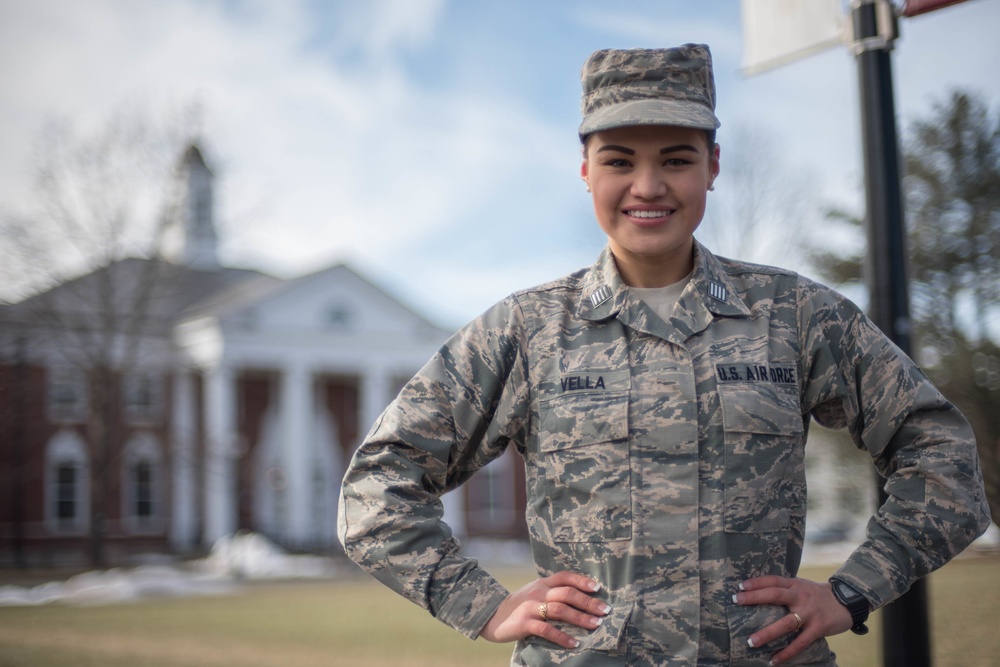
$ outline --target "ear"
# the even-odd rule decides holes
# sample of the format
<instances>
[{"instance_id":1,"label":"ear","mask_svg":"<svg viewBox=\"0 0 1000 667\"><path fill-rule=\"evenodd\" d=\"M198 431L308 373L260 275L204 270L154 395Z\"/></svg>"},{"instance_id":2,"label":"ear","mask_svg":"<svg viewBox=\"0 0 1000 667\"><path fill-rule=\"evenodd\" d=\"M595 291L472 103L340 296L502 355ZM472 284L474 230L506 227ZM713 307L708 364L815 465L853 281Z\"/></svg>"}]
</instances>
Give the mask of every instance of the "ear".
<instances>
[{"instance_id":1,"label":"ear","mask_svg":"<svg viewBox=\"0 0 1000 667\"><path fill-rule=\"evenodd\" d=\"M721 153L719 144L715 144L712 150L712 154L710 158L709 169L710 167L710 185L713 185L715 179L719 176L721 169L720 157Z\"/></svg>"},{"instance_id":2,"label":"ear","mask_svg":"<svg viewBox=\"0 0 1000 667\"><path fill-rule=\"evenodd\" d=\"M580 165L580 178L582 178L587 187L587 192L590 192L590 175L587 171L587 162L585 159Z\"/></svg>"}]
</instances>

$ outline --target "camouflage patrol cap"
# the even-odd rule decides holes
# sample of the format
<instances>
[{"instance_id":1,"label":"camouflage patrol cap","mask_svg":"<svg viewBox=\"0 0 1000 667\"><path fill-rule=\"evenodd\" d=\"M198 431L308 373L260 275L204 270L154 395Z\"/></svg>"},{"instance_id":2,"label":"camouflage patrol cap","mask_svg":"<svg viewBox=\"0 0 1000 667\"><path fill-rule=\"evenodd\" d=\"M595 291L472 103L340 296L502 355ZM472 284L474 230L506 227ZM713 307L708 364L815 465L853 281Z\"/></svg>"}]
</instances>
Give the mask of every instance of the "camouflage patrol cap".
<instances>
[{"instance_id":1,"label":"camouflage patrol cap","mask_svg":"<svg viewBox=\"0 0 1000 667\"><path fill-rule=\"evenodd\" d=\"M583 120L579 130L581 138L595 131L635 125L670 125L713 130L721 125L715 114L715 88L710 51L707 45L686 44L680 47L661 49L605 49L594 52L584 64L581 74L583 93L581 105Z\"/></svg>"}]
</instances>

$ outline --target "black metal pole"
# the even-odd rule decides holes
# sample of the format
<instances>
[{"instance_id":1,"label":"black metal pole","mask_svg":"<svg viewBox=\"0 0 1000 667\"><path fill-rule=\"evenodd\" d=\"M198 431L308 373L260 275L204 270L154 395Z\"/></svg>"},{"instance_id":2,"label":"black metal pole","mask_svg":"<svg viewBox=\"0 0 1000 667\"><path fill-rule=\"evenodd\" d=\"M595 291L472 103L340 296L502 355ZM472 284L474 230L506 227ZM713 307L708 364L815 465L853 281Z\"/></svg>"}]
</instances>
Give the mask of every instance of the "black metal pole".
<instances>
[{"instance_id":1,"label":"black metal pole","mask_svg":"<svg viewBox=\"0 0 1000 667\"><path fill-rule=\"evenodd\" d=\"M909 308L906 240L901 191L901 176L895 117L890 52L895 31L879 33L879 23L891 17L891 8L886 0L855 0L852 15L854 26L859 72L867 206L866 225L868 244L865 265L865 276L870 292L869 313L873 321L907 354L911 354L911 329ZM882 610L883 632L883 663L885 667L931 667L927 588L925 580L918 580L908 592ZM880 503L885 502L884 479L878 481Z\"/></svg>"}]
</instances>

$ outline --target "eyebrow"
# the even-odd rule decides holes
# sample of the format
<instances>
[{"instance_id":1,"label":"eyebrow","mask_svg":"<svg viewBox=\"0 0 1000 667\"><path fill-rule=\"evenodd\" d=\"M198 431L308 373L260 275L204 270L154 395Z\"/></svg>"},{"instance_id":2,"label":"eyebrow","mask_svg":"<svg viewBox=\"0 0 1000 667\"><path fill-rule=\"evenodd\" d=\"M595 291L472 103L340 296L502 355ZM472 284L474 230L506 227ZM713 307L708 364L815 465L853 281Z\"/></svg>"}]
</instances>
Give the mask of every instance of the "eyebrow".
<instances>
[{"instance_id":1,"label":"eyebrow","mask_svg":"<svg viewBox=\"0 0 1000 667\"><path fill-rule=\"evenodd\" d=\"M697 153L698 150L695 146L687 144L680 144L678 145L673 145L662 148L659 152L661 155L674 152L689 151ZM635 155L636 151L628 147L616 145L606 145L599 148L597 152L611 151L620 152L629 155Z\"/></svg>"},{"instance_id":2,"label":"eyebrow","mask_svg":"<svg viewBox=\"0 0 1000 667\"><path fill-rule=\"evenodd\" d=\"M697 147L687 144L682 144L678 145L670 146L664 148L660 150L660 155L672 152L686 151L695 152L695 153L699 152Z\"/></svg>"}]
</instances>

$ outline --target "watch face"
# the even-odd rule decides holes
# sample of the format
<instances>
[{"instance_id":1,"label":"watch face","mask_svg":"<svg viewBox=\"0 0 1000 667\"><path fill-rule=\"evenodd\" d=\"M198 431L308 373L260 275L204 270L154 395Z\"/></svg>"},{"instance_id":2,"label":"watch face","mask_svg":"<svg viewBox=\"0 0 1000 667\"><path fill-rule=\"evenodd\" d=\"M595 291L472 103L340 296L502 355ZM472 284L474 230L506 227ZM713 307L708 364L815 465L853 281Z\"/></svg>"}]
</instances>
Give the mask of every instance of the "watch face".
<instances>
[{"instance_id":1,"label":"watch face","mask_svg":"<svg viewBox=\"0 0 1000 667\"><path fill-rule=\"evenodd\" d=\"M851 604L865 598L861 594L839 579L835 579L831 582L838 596L845 604Z\"/></svg>"},{"instance_id":2,"label":"watch face","mask_svg":"<svg viewBox=\"0 0 1000 667\"><path fill-rule=\"evenodd\" d=\"M834 585L842 598L849 603L853 603L862 597L860 593L845 583L839 580L834 582Z\"/></svg>"}]
</instances>

